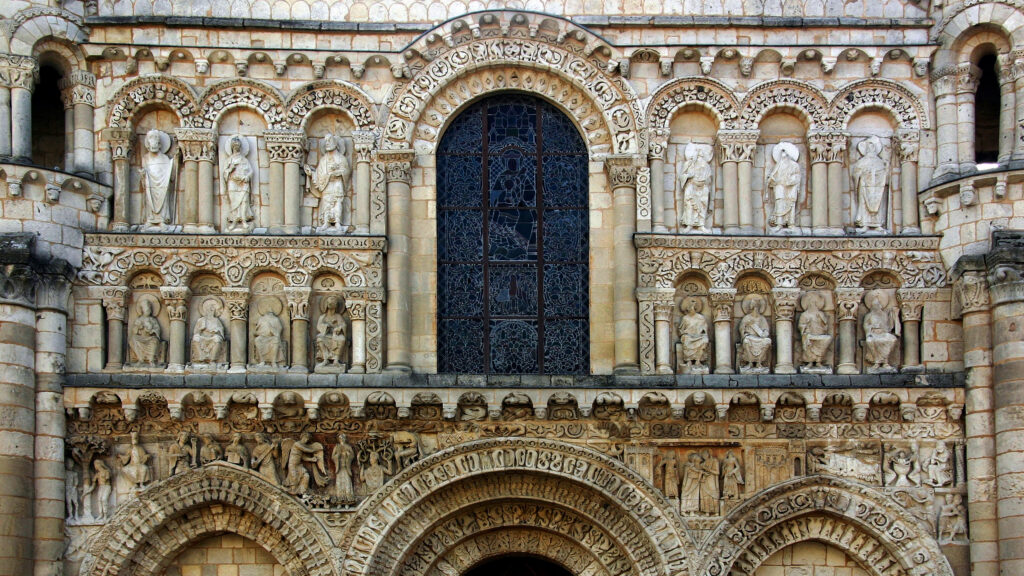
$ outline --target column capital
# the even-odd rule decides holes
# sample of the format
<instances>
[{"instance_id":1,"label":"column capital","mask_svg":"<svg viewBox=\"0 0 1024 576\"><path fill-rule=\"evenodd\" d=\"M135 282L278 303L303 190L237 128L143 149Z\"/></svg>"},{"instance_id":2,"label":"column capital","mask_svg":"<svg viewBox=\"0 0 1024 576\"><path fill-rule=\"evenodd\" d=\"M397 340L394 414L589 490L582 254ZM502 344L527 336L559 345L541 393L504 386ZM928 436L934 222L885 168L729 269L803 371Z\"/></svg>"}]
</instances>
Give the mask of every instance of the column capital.
<instances>
[{"instance_id":1,"label":"column capital","mask_svg":"<svg viewBox=\"0 0 1024 576\"><path fill-rule=\"evenodd\" d=\"M898 145L896 151L900 162L917 162L920 145L921 136L919 131L911 130L901 130L897 132L896 138Z\"/></svg>"},{"instance_id":2,"label":"column capital","mask_svg":"<svg viewBox=\"0 0 1024 576\"><path fill-rule=\"evenodd\" d=\"M651 130L650 139L648 150L648 159L660 159L664 161L667 149L669 134L669 130L662 128L656 128Z\"/></svg>"},{"instance_id":3,"label":"column capital","mask_svg":"<svg viewBox=\"0 0 1024 576\"><path fill-rule=\"evenodd\" d=\"M346 300L346 308L349 312L352 319L355 320L366 320L366 313L367 301L360 299Z\"/></svg>"},{"instance_id":4,"label":"column capital","mask_svg":"<svg viewBox=\"0 0 1024 576\"><path fill-rule=\"evenodd\" d=\"M185 161L216 161L217 135L212 129L192 128L175 128L174 133Z\"/></svg>"},{"instance_id":5,"label":"column capital","mask_svg":"<svg viewBox=\"0 0 1024 576\"><path fill-rule=\"evenodd\" d=\"M734 304L737 292L736 288L713 288L709 290L709 299L714 312L714 322L724 321L728 321L732 320Z\"/></svg>"},{"instance_id":6,"label":"column capital","mask_svg":"<svg viewBox=\"0 0 1024 576\"><path fill-rule=\"evenodd\" d=\"M102 131L101 135L104 142L110 147L112 160L127 160L131 155L134 137L131 130L120 128L107 128Z\"/></svg>"},{"instance_id":7,"label":"column capital","mask_svg":"<svg viewBox=\"0 0 1024 576\"><path fill-rule=\"evenodd\" d=\"M175 286L164 286L160 288L161 298L168 314L169 320L174 321L185 321L187 314L187 300L192 292L187 287Z\"/></svg>"},{"instance_id":8,"label":"column capital","mask_svg":"<svg viewBox=\"0 0 1024 576\"><path fill-rule=\"evenodd\" d=\"M656 321L671 321L674 308L674 302L656 302L654 305L654 317Z\"/></svg>"},{"instance_id":9,"label":"column capital","mask_svg":"<svg viewBox=\"0 0 1024 576\"><path fill-rule=\"evenodd\" d=\"M240 287L228 287L222 289L222 293L228 308L229 314L232 320L247 320L248 314L248 303L250 292L248 288Z\"/></svg>"},{"instance_id":10,"label":"column capital","mask_svg":"<svg viewBox=\"0 0 1024 576\"><path fill-rule=\"evenodd\" d=\"M125 315L127 300L128 288L124 286L104 288L103 290L101 302L106 311L107 318L111 320L125 320Z\"/></svg>"},{"instance_id":11,"label":"column capital","mask_svg":"<svg viewBox=\"0 0 1024 576\"><path fill-rule=\"evenodd\" d=\"M622 154L620 155L610 155L605 158L605 166L609 179L609 183L612 188L627 187L636 187L637 169L641 163L637 156L630 154Z\"/></svg>"},{"instance_id":12,"label":"column capital","mask_svg":"<svg viewBox=\"0 0 1024 576\"><path fill-rule=\"evenodd\" d=\"M309 320L309 305L311 292L311 288L305 287L285 287L284 290L291 319L304 320Z\"/></svg>"},{"instance_id":13,"label":"column capital","mask_svg":"<svg viewBox=\"0 0 1024 576\"><path fill-rule=\"evenodd\" d=\"M992 240L993 247L989 253L985 255L985 261L988 272L988 283L993 306L1004 304L1024 301L1024 232L1007 230L994 232Z\"/></svg>"},{"instance_id":14,"label":"column capital","mask_svg":"<svg viewBox=\"0 0 1024 576\"><path fill-rule=\"evenodd\" d=\"M387 182L411 183L411 169L415 154L410 148L403 150L381 150L377 151L377 160L385 164L386 178Z\"/></svg>"},{"instance_id":15,"label":"column capital","mask_svg":"<svg viewBox=\"0 0 1024 576\"><path fill-rule=\"evenodd\" d=\"M39 68L37 60L33 57L11 54L0 54L0 86L12 88L22 88L30 91L34 90L35 85L38 80Z\"/></svg>"},{"instance_id":16,"label":"column capital","mask_svg":"<svg viewBox=\"0 0 1024 576\"><path fill-rule=\"evenodd\" d=\"M266 130L263 134L271 162L301 163L306 153L306 137L303 132L294 130Z\"/></svg>"},{"instance_id":17,"label":"column capital","mask_svg":"<svg viewBox=\"0 0 1024 576\"><path fill-rule=\"evenodd\" d=\"M791 321L794 319L796 307L800 294L800 288L774 288L772 292L776 318L780 320L787 320Z\"/></svg>"},{"instance_id":18,"label":"column capital","mask_svg":"<svg viewBox=\"0 0 1024 576\"><path fill-rule=\"evenodd\" d=\"M58 86L61 92L65 107L72 107L77 104L85 104L91 106L95 106L95 92L96 80L95 75L85 70L75 69L59 81Z\"/></svg>"},{"instance_id":19,"label":"column capital","mask_svg":"<svg viewBox=\"0 0 1024 576\"><path fill-rule=\"evenodd\" d=\"M375 143L375 136L373 132L368 130L356 130L352 133L354 153L354 158L355 162L371 162L373 150Z\"/></svg>"},{"instance_id":20,"label":"column capital","mask_svg":"<svg viewBox=\"0 0 1024 576\"><path fill-rule=\"evenodd\" d=\"M848 320L856 321L858 311L864 292L864 288L854 287L840 287L835 290L837 316L839 321Z\"/></svg>"},{"instance_id":21,"label":"column capital","mask_svg":"<svg viewBox=\"0 0 1024 576\"><path fill-rule=\"evenodd\" d=\"M965 62L956 66L956 72L957 76L956 83L956 90L959 95L964 93L973 94L976 92L978 83L981 75L981 71L979 67L969 62Z\"/></svg>"},{"instance_id":22,"label":"column capital","mask_svg":"<svg viewBox=\"0 0 1024 576\"><path fill-rule=\"evenodd\" d=\"M900 288L896 293L902 317L904 321L921 321L923 309L925 303L929 300L933 299L936 294L937 290L933 288Z\"/></svg>"},{"instance_id":23,"label":"column capital","mask_svg":"<svg viewBox=\"0 0 1024 576\"><path fill-rule=\"evenodd\" d=\"M843 161L843 154L846 150L848 145L849 133L841 131L818 131L808 134L808 141L810 152L810 159L811 163L837 163Z\"/></svg>"},{"instance_id":24,"label":"column capital","mask_svg":"<svg viewBox=\"0 0 1024 576\"><path fill-rule=\"evenodd\" d=\"M717 134L718 143L721 153L722 162L748 162L752 161L754 151L758 140L760 136L760 130L720 130Z\"/></svg>"},{"instance_id":25,"label":"column capital","mask_svg":"<svg viewBox=\"0 0 1024 576\"><path fill-rule=\"evenodd\" d=\"M67 262L61 259L54 259L44 270L40 270L39 278L40 282L37 287L36 300L37 309L44 309L55 310L65 313L67 312L70 293L75 276L74 268Z\"/></svg>"},{"instance_id":26,"label":"column capital","mask_svg":"<svg viewBox=\"0 0 1024 576\"><path fill-rule=\"evenodd\" d=\"M966 314L989 311L991 302L984 256L976 255L967 255L961 257L954 265L951 274L955 300L959 305L961 315Z\"/></svg>"},{"instance_id":27,"label":"column capital","mask_svg":"<svg viewBox=\"0 0 1024 576\"><path fill-rule=\"evenodd\" d=\"M947 65L932 71L930 75L930 82L934 93L936 97L946 96L955 93L957 88L957 67L954 65Z\"/></svg>"}]
</instances>

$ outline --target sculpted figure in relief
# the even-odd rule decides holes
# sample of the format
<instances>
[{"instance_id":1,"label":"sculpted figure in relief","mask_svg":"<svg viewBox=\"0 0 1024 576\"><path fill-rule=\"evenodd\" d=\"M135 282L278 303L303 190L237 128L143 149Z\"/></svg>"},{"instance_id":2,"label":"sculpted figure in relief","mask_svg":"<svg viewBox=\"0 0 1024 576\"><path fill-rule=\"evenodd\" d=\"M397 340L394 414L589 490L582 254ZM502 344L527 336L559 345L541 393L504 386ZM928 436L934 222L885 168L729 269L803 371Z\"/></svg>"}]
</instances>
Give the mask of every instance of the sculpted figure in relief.
<instances>
[{"instance_id":1,"label":"sculpted figure in relief","mask_svg":"<svg viewBox=\"0 0 1024 576\"><path fill-rule=\"evenodd\" d=\"M178 436L177 442L168 447L167 452L167 456L169 475L170 476L183 472L190 467L195 467L197 452L196 440L187 430L182 430Z\"/></svg>"},{"instance_id":2,"label":"sculpted figure in relief","mask_svg":"<svg viewBox=\"0 0 1024 576\"><path fill-rule=\"evenodd\" d=\"M252 469L257 471L258 474L273 485L278 485L279 481L275 456L278 446L276 442L271 442L266 435L261 433L256 435L256 444L253 450L252 459L250 464Z\"/></svg>"},{"instance_id":3,"label":"sculpted figure in relief","mask_svg":"<svg viewBox=\"0 0 1024 576\"><path fill-rule=\"evenodd\" d=\"M65 497L66 515L68 519L78 519L80 512L80 496L79 491L80 475L74 466L74 462L70 459L65 460Z\"/></svg>"},{"instance_id":4,"label":"sculpted figure in relief","mask_svg":"<svg viewBox=\"0 0 1024 576\"><path fill-rule=\"evenodd\" d=\"M171 184L176 168L176 162L167 155L171 142L170 135L156 129L148 131L144 139L144 148L146 152L143 158L143 172L141 184L144 200L144 219L146 228L159 231L167 228L171 220L171 205L170 198Z\"/></svg>"},{"instance_id":5,"label":"sculpted figure in relief","mask_svg":"<svg viewBox=\"0 0 1024 576\"><path fill-rule=\"evenodd\" d=\"M150 456L139 443L139 437L138 432L132 432L130 437L131 439L131 445L128 453L124 455L120 455L118 458L122 465L122 473L127 481L137 489L142 489L150 480L150 470L148 463Z\"/></svg>"},{"instance_id":6,"label":"sculpted figure in relief","mask_svg":"<svg viewBox=\"0 0 1024 576\"><path fill-rule=\"evenodd\" d=\"M704 473L700 455L696 452L691 452L687 457L686 461L683 465L682 483L680 491L680 511L685 514L688 513L693 514L700 511L700 499L702 482Z\"/></svg>"},{"instance_id":7,"label":"sculpted figure in relief","mask_svg":"<svg viewBox=\"0 0 1024 576\"><path fill-rule=\"evenodd\" d=\"M200 464L205 465L215 461L222 460L224 455L223 450L218 442L209 435L208 434L203 436L203 445L200 451Z\"/></svg>"},{"instance_id":8,"label":"sculpted figure in relief","mask_svg":"<svg viewBox=\"0 0 1024 576\"><path fill-rule=\"evenodd\" d=\"M307 464L313 464L312 471L312 480L316 485L321 487L327 485L329 479L326 468L324 456L324 449L321 443L312 441L310 432L303 432L298 440L292 444L287 457L286 474L284 485L292 494L303 494L308 492L311 478Z\"/></svg>"},{"instance_id":9,"label":"sculpted figure in relief","mask_svg":"<svg viewBox=\"0 0 1024 576\"><path fill-rule=\"evenodd\" d=\"M718 459L707 450L703 450L700 455L703 474L701 481L699 501L699 508L701 513L708 515L719 515L719 510L720 485L719 485L720 473L720 465Z\"/></svg>"},{"instance_id":10,"label":"sculpted figure in relief","mask_svg":"<svg viewBox=\"0 0 1024 576\"><path fill-rule=\"evenodd\" d=\"M722 497L726 499L738 499L740 496L740 487L745 484L741 467L739 462L733 451L729 450L722 461Z\"/></svg>"},{"instance_id":11,"label":"sculpted figure in relief","mask_svg":"<svg viewBox=\"0 0 1024 576\"><path fill-rule=\"evenodd\" d=\"M390 459L386 459L384 465L380 461L380 456L378 450L371 450L368 454L368 461L362 468L360 472L360 477L365 487L366 493L371 493L382 487L387 477L393 475L394 471L392 463Z\"/></svg>"},{"instance_id":12,"label":"sculpted figure in relief","mask_svg":"<svg viewBox=\"0 0 1024 576\"><path fill-rule=\"evenodd\" d=\"M112 474L110 469L104 461L97 459L93 462L94 471L92 478L92 483L85 488L82 495L84 506L84 517L93 517L91 502L91 497L94 492L96 493L97 506L99 514L94 518L99 519L106 519L109 509L109 501L112 490Z\"/></svg>"},{"instance_id":13,"label":"sculpted figure in relief","mask_svg":"<svg viewBox=\"0 0 1024 576\"><path fill-rule=\"evenodd\" d=\"M740 345L739 355L740 369L741 373L752 374L767 373L769 369L768 363L772 342L770 334L770 327L767 319L764 315L767 305L765 298L759 294L748 294L743 301L742 309L745 314L739 325Z\"/></svg>"},{"instance_id":14,"label":"sculpted figure in relief","mask_svg":"<svg viewBox=\"0 0 1024 576\"><path fill-rule=\"evenodd\" d=\"M679 472L679 463L674 452L668 452L663 459L661 464L663 475L663 479L664 493L667 498L678 498L680 485Z\"/></svg>"},{"instance_id":15,"label":"sculpted figure in relief","mask_svg":"<svg viewBox=\"0 0 1024 576\"><path fill-rule=\"evenodd\" d=\"M321 305L321 314L317 322L316 349L316 370L327 368L344 371L347 346L347 328L346 321L339 309L344 310L345 306L343 297L331 295L323 299Z\"/></svg>"},{"instance_id":16,"label":"sculpted figure in relief","mask_svg":"<svg viewBox=\"0 0 1024 576\"><path fill-rule=\"evenodd\" d=\"M137 309L138 314L134 321L129 334L129 349L131 353L133 362L138 365L153 367L163 363L166 344L161 338L161 327L154 314L160 309L156 298L150 295L144 295L140 299Z\"/></svg>"},{"instance_id":17,"label":"sculpted figure in relief","mask_svg":"<svg viewBox=\"0 0 1024 576\"><path fill-rule=\"evenodd\" d=\"M884 292L870 291L865 296L865 301L869 311L864 315L863 326L865 336L864 347L864 359L866 372L874 374L896 372L896 368L890 364L890 359L898 341L900 333L900 325L895 307L891 306Z\"/></svg>"},{"instance_id":18,"label":"sculpted figure in relief","mask_svg":"<svg viewBox=\"0 0 1024 576\"><path fill-rule=\"evenodd\" d=\"M233 135L229 141L229 149L221 162L221 180L222 192L227 200L225 220L227 232L248 232L254 217L251 206L251 199L253 168L247 156L248 141L238 135Z\"/></svg>"},{"instance_id":19,"label":"sculpted figure in relief","mask_svg":"<svg viewBox=\"0 0 1024 576\"><path fill-rule=\"evenodd\" d=\"M945 442L939 442L929 457L926 466L928 484L937 487L941 487L949 485L953 480L951 472L951 454L947 447Z\"/></svg>"},{"instance_id":20,"label":"sculpted figure in relief","mask_svg":"<svg viewBox=\"0 0 1024 576\"><path fill-rule=\"evenodd\" d=\"M709 338L707 320L700 312L702 307L700 300L693 298L686 298L680 305L680 310L683 314L679 323L679 357L677 363L682 373L701 374L708 373L708 367L706 363L708 356Z\"/></svg>"},{"instance_id":21,"label":"sculpted figure in relief","mask_svg":"<svg viewBox=\"0 0 1024 576\"><path fill-rule=\"evenodd\" d=\"M319 225L316 232L338 234L350 232L353 228L351 224L352 208L350 181L352 171L344 141L334 134L327 134L323 140L320 158L315 169L310 165L304 166L308 178L307 182L314 196L320 198L319 209Z\"/></svg>"},{"instance_id":22,"label":"sculpted figure in relief","mask_svg":"<svg viewBox=\"0 0 1024 576\"><path fill-rule=\"evenodd\" d=\"M285 361L287 344L283 338L284 326L279 316L282 306L280 301L275 298L264 298L258 308L259 316L256 323L254 334L254 357L255 363L261 366L267 366L278 369Z\"/></svg>"},{"instance_id":23,"label":"sculpted figure in relief","mask_svg":"<svg viewBox=\"0 0 1024 576\"><path fill-rule=\"evenodd\" d=\"M348 444L347 437L343 432L338 435L338 443L335 447L332 453L332 461L335 467L336 472L335 487L335 495L342 502L354 502L355 498L352 475L352 465L355 455L353 448Z\"/></svg>"},{"instance_id":24,"label":"sculpted figure in relief","mask_svg":"<svg viewBox=\"0 0 1024 576\"><path fill-rule=\"evenodd\" d=\"M243 467L248 467L249 459L248 451L241 442L243 436L239 433L234 433L232 440L225 450L225 460L232 464Z\"/></svg>"},{"instance_id":25,"label":"sculpted figure in relief","mask_svg":"<svg viewBox=\"0 0 1024 576\"><path fill-rule=\"evenodd\" d=\"M829 319L822 310L824 302L823 295L814 292L803 295L803 311L800 316L798 323L802 347L802 358L801 373L831 373L830 362L826 355L833 340L831 332Z\"/></svg>"},{"instance_id":26,"label":"sculpted figure in relief","mask_svg":"<svg viewBox=\"0 0 1024 576\"><path fill-rule=\"evenodd\" d=\"M223 305L215 298L208 298L200 305L201 315L194 326L191 344L191 355L193 364L214 364L223 363L225 359L225 347L226 333L223 323L219 317Z\"/></svg>"},{"instance_id":27,"label":"sculpted figure in relief","mask_svg":"<svg viewBox=\"0 0 1024 576\"><path fill-rule=\"evenodd\" d=\"M772 154L775 164L773 169L767 178L767 185L772 189L772 197L774 202L773 211L768 220L770 226L781 228L794 228L797 223L798 204L802 177L802 169L798 162L799 156L799 150L790 142L781 142L774 147Z\"/></svg>"},{"instance_id":28,"label":"sculpted figure in relief","mask_svg":"<svg viewBox=\"0 0 1024 576\"><path fill-rule=\"evenodd\" d=\"M687 144L684 150L684 161L679 164L677 202L678 232L703 232L707 230L706 225L709 209L713 171L711 164L712 150L710 146L700 145L692 142Z\"/></svg>"},{"instance_id":29,"label":"sculpted figure in relief","mask_svg":"<svg viewBox=\"0 0 1024 576\"><path fill-rule=\"evenodd\" d=\"M939 523L939 540L940 544L945 544L965 541L967 536L966 508L963 503L962 496L958 494L954 494L950 493L945 495L945 500L940 512Z\"/></svg>"},{"instance_id":30,"label":"sculpted figure in relief","mask_svg":"<svg viewBox=\"0 0 1024 576\"><path fill-rule=\"evenodd\" d=\"M851 168L857 199L857 207L856 224L864 231L871 231L880 232L884 230L885 222L885 215L883 210L888 183L889 166L881 157L883 146L881 140L875 135L857 144L857 148L862 157Z\"/></svg>"},{"instance_id":31,"label":"sculpted figure in relief","mask_svg":"<svg viewBox=\"0 0 1024 576\"><path fill-rule=\"evenodd\" d=\"M920 483L918 479L918 471L913 452L908 449L898 449L890 456L885 475L886 485L891 486L918 486Z\"/></svg>"}]
</instances>

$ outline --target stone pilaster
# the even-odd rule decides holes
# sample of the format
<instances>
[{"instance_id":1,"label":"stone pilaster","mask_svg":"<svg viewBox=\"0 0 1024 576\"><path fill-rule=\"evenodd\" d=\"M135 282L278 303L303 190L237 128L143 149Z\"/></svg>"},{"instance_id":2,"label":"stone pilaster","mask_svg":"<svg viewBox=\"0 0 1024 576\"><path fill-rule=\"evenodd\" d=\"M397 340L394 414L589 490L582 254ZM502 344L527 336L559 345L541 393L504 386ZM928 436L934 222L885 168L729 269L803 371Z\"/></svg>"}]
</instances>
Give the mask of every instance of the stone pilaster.
<instances>
[{"instance_id":1,"label":"stone pilaster","mask_svg":"<svg viewBox=\"0 0 1024 576\"><path fill-rule=\"evenodd\" d=\"M160 291L164 306L167 311L169 320L168 355L167 372L179 372L183 371L185 364L187 330L186 326L188 309L187 302L190 292L187 287L161 287Z\"/></svg>"},{"instance_id":2,"label":"stone pilaster","mask_svg":"<svg viewBox=\"0 0 1024 576\"><path fill-rule=\"evenodd\" d=\"M636 266L636 252L632 240L636 230L636 181L639 159L628 155L610 157L606 159L606 169L612 194L614 221L613 229L614 251L613 311L615 339L614 372L619 373L635 373L639 371L637 322L638 316L638 303L635 296L637 275Z\"/></svg>"},{"instance_id":3,"label":"stone pilaster","mask_svg":"<svg viewBox=\"0 0 1024 576\"><path fill-rule=\"evenodd\" d=\"M410 261L410 250L411 214L410 210L412 169L414 154L411 150L378 151L378 159L386 164L388 243L387 274L387 372L411 372L411 286L409 273Z\"/></svg>"},{"instance_id":4,"label":"stone pilaster","mask_svg":"<svg viewBox=\"0 0 1024 576\"><path fill-rule=\"evenodd\" d=\"M864 290L860 288L837 288L836 293L836 311L839 324L839 364L837 368L837 374L854 374L858 372L856 361L858 310Z\"/></svg>"},{"instance_id":5,"label":"stone pilaster","mask_svg":"<svg viewBox=\"0 0 1024 576\"><path fill-rule=\"evenodd\" d=\"M897 138L897 157L900 164L900 182L902 223L900 234L920 234L918 195L918 157L920 145L920 133L913 131L899 131Z\"/></svg>"},{"instance_id":6,"label":"stone pilaster","mask_svg":"<svg viewBox=\"0 0 1024 576\"><path fill-rule=\"evenodd\" d=\"M245 372L248 350L248 310L249 290L245 288L224 288L223 292L230 318L229 328L230 338L230 372Z\"/></svg>"},{"instance_id":7,"label":"stone pilaster","mask_svg":"<svg viewBox=\"0 0 1024 576\"><path fill-rule=\"evenodd\" d=\"M102 304L106 314L107 335L106 350L107 354L105 366L106 370L119 370L123 367L125 358L124 353L125 324L127 319L126 312L128 289L124 287L110 287L103 290Z\"/></svg>"},{"instance_id":8,"label":"stone pilaster","mask_svg":"<svg viewBox=\"0 0 1024 576\"><path fill-rule=\"evenodd\" d=\"M676 216L674 208L673 194L667 193L664 186L665 166L665 159L668 136L668 131L664 129L654 129L649 147L649 164L651 184L652 210L652 232L657 233L664 233L669 231L669 227L675 229Z\"/></svg>"},{"instance_id":9,"label":"stone pilaster","mask_svg":"<svg viewBox=\"0 0 1024 576\"><path fill-rule=\"evenodd\" d=\"M977 66L968 62L957 66L956 95L957 117L957 154L960 173L975 169L975 111L976 93L981 71Z\"/></svg>"},{"instance_id":10,"label":"stone pilaster","mask_svg":"<svg viewBox=\"0 0 1024 576\"><path fill-rule=\"evenodd\" d=\"M709 292L709 296L714 316L715 358L714 374L733 374L732 354L733 348L732 323L735 299L737 290L733 289L712 288Z\"/></svg>"},{"instance_id":11,"label":"stone pilaster","mask_svg":"<svg viewBox=\"0 0 1024 576\"><path fill-rule=\"evenodd\" d=\"M905 288L897 291L897 297L899 301L900 313L902 324L903 372L923 372L920 354L921 348L921 333L920 328L925 302L934 296L935 289L919 289Z\"/></svg>"},{"instance_id":12,"label":"stone pilaster","mask_svg":"<svg viewBox=\"0 0 1024 576\"><path fill-rule=\"evenodd\" d=\"M268 217L264 219L271 233L280 233L291 234L298 233L300 229L301 202L303 193L301 177L301 163L305 155L305 135L301 132L289 130L266 130L264 135L270 160L270 204L268 208Z\"/></svg>"},{"instance_id":13,"label":"stone pilaster","mask_svg":"<svg viewBox=\"0 0 1024 576\"><path fill-rule=\"evenodd\" d=\"M996 473L994 415L992 380L992 336L990 302L984 257L978 256L964 256L955 264L953 271L955 296L959 306L962 319L966 378L965 428L967 460L967 503L969 523L971 570L974 576L999 576L998 532L995 478Z\"/></svg>"},{"instance_id":14,"label":"stone pilaster","mask_svg":"<svg viewBox=\"0 0 1024 576\"><path fill-rule=\"evenodd\" d=\"M366 372L366 302L362 300L357 300L348 302L348 309L352 322L351 345L351 365L348 372L358 374Z\"/></svg>"},{"instance_id":15,"label":"stone pilaster","mask_svg":"<svg viewBox=\"0 0 1024 576\"><path fill-rule=\"evenodd\" d=\"M937 166L934 174L936 178L946 174L959 172L959 167L957 131L957 69L951 65L934 71L931 76L932 90L935 98L936 114L936 162Z\"/></svg>"},{"instance_id":16,"label":"stone pilaster","mask_svg":"<svg viewBox=\"0 0 1024 576\"><path fill-rule=\"evenodd\" d=\"M368 234L370 225L371 166L372 154L375 142L374 134L370 131L361 131L357 130L353 134L354 162L355 166L354 177L354 215L355 233L360 234Z\"/></svg>"},{"instance_id":17,"label":"stone pilaster","mask_svg":"<svg viewBox=\"0 0 1024 576\"><path fill-rule=\"evenodd\" d=\"M210 233L214 231L213 223L214 205L214 167L216 151L216 135L212 129L179 128L174 131L183 155L183 176L185 184L180 208L184 232L193 232Z\"/></svg>"},{"instance_id":18,"label":"stone pilaster","mask_svg":"<svg viewBox=\"0 0 1024 576\"><path fill-rule=\"evenodd\" d=\"M775 311L775 328L776 346L775 373L782 374L792 374L796 373L793 350L793 328L796 306L800 293L799 288L775 288L772 293Z\"/></svg>"},{"instance_id":19,"label":"stone pilaster","mask_svg":"<svg viewBox=\"0 0 1024 576\"><path fill-rule=\"evenodd\" d=\"M657 302L654 305L656 371L660 374L672 374L673 370L670 359L673 341L672 330L673 301Z\"/></svg>"},{"instance_id":20,"label":"stone pilaster","mask_svg":"<svg viewBox=\"0 0 1024 576\"><path fill-rule=\"evenodd\" d=\"M103 138L109 146L113 165L113 213L111 227L114 232L127 232L129 228L129 210L130 186L129 160L132 150L132 132L127 129L108 128L103 131Z\"/></svg>"},{"instance_id":21,"label":"stone pilaster","mask_svg":"<svg viewBox=\"0 0 1024 576\"><path fill-rule=\"evenodd\" d=\"M292 337L290 371L303 373L308 371L309 314L309 308L311 289L303 287L286 287L285 291L291 322L291 333Z\"/></svg>"},{"instance_id":22,"label":"stone pilaster","mask_svg":"<svg viewBox=\"0 0 1024 576\"><path fill-rule=\"evenodd\" d=\"M7 119L0 119L0 126L6 122L10 135L11 151L9 155L26 162L31 160L32 148L32 93L38 78L39 69L37 61L33 57L10 54L0 54L0 84L7 86L9 92L10 114ZM0 150L4 149L6 142L0 145Z\"/></svg>"}]
</instances>

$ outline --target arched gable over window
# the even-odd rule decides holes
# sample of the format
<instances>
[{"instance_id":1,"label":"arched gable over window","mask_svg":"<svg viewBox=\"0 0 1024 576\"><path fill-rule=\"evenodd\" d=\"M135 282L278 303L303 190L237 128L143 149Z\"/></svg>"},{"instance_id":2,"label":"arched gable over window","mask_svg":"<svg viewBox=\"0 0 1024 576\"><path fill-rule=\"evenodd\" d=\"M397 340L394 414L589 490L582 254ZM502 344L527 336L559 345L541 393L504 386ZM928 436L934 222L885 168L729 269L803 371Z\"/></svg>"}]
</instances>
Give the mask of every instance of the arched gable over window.
<instances>
[{"instance_id":1,"label":"arched gable over window","mask_svg":"<svg viewBox=\"0 0 1024 576\"><path fill-rule=\"evenodd\" d=\"M588 218L588 150L574 124L551 104L532 96L508 94L483 99L459 114L442 137L437 156L438 296L439 371L451 373L530 373L571 374L587 372L589 367Z\"/></svg>"}]
</instances>

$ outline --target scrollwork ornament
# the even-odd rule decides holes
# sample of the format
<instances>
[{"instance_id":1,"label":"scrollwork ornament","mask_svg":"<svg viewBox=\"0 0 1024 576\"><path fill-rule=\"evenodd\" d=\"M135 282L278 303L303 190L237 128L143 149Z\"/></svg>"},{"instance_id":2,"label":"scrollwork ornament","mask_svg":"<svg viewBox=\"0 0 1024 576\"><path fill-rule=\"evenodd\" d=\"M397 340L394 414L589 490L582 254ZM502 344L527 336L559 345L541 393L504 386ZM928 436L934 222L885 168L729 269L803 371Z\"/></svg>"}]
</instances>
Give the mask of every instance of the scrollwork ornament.
<instances>
[{"instance_id":1,"label":"scrollwork ornament","mask_svg":"<svg viewBox=\"0 0 1024 576\"><path fill-rule=\"evenodd\" d=\"M954 285L961 308L963 314L987 311L990 305L989 290L987 280L982 272L967 272L962 275Z\"/></svg>"}]
</instances>

